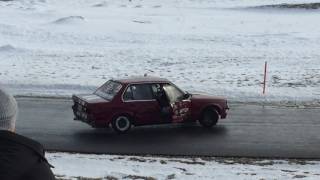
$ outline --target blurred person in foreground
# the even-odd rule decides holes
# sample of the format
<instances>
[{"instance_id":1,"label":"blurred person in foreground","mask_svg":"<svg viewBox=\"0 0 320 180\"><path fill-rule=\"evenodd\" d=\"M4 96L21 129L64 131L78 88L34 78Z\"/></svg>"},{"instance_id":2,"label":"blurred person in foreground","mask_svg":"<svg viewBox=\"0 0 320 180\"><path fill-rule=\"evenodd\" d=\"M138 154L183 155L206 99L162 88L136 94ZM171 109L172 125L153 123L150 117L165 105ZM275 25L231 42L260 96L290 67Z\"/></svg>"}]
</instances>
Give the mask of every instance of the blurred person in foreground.
<instances>
[{"instance_id":1,"label":"blurred person in foreground","mask_svg":"<svg viewBox=\"0 0 320 180\"><path fill-rule=\"evenodd\" d=\"M13 96L7 93L0 87L0 180L54 180L55 178L50 168L51 166L47 161L44 155L44 150L41 144L35 141L15 133L15 125L18 109L17 104Z\"/></svg>"}]
</instances>

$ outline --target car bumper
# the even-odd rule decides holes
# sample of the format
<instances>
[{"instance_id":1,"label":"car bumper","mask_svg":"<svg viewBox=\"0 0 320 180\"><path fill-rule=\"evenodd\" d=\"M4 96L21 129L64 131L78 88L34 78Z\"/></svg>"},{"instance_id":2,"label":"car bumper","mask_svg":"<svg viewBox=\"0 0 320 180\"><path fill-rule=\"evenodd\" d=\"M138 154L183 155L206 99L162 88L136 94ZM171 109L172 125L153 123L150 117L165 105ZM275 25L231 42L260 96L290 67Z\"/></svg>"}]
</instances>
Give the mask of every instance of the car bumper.
<instances>
[{"instance_id":1,"label":"car bumper","mask_svg":"<svg viewBox=\"0 0 320 180\"><path fill-rule=\"evenodd\" d=\"M223 110L220 115L221 119L225 119L227 116L229 109L230 108L227 108Z\"/></svg>"}]
</instances>

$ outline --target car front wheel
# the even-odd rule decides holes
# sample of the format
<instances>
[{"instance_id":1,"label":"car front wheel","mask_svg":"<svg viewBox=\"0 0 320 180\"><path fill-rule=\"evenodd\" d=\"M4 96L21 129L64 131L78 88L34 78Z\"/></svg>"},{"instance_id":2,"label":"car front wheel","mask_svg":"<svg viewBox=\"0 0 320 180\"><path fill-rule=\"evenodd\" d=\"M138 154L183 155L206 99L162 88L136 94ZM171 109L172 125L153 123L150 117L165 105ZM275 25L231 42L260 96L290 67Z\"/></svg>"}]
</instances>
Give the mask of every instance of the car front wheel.
<instances>
[{"instance_id":1,"label":"car front wheel","mask_svg":"<svg viewBox=\"0 0 320 180\"><path fill-rule=\"evenodd\" d=\"M219 119L219 115L218 113L215 109L209 108L205 110L202 115L199 121L202 126L205 127L209 128L217 124L217 123Z\"/></svg>"},{"instance_id":2,"label":"car front wheel","mask_svg":"<svg viewBox=\"0 0 320 180\"><path fill-rule=\"evenodd\" d=\"M121 115L114 118L114 120L112 122L112 128L118 133L124 133L130 130L131 126L132 125L129 117L125 115Z\"/></svg>"}]
</instances>

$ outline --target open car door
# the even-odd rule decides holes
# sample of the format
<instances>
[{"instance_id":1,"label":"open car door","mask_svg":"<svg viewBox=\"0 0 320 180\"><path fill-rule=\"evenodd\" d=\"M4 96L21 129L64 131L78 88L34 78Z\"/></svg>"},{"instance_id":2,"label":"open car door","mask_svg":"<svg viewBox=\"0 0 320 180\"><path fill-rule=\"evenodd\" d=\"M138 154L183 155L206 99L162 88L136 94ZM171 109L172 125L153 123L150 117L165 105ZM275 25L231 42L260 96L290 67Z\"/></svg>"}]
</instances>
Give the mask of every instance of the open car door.
<instances>
[{"instance_id":1,"label":"open car door","mask_svg":"<svg viewBox=\"0 0 320 180\"><path fill-rule=\"evenodd\" d=\"M173 105L173 110L172 121L175 123L186 121L187 121L190 116L190 109L191 101L189 100L184 100L176 102Z\"/></svg>"},{"instance_id":2,"label":"open car door","mask_svg":"<svg viewBox=\"0 0 320 180\"><path fill-rule=\"evenodd\" d=\"M190 113L191 101L189 96L175 86L170 84L167 84L163 86L163 88L170 102L173 114L172 115L172 121L173 123L177 123L185 121L190 117Z\"/></svg>"}]
</instances>

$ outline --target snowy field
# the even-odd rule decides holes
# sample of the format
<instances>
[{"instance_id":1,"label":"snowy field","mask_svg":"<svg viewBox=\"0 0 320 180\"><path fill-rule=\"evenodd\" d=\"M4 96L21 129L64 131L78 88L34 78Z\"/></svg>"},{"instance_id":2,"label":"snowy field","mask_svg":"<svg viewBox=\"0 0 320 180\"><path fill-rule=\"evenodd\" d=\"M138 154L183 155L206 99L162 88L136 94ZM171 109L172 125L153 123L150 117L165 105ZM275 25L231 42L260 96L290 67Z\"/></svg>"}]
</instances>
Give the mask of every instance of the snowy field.
<instances>
[{"instance_id":1,"label":"snowy field","mask_svg":"<svg viewBox=\"0 0 320 180\"><path fill-rule=\"evenodd\" d=\"M167 180L171 179L192 180L210 180L214 179L233 180L272 180L301 179L308 180L313 179L315 180L320 178L320 161L290 160L258 160L242 158L240 159L225 158L227 159L217 158L176 158L154 157L127 156L109 155L96 155L78 154L56 153L48 153L47 157L50 163L56 167L52 170L59 180L75 180L79 179L92 180L111 180L124 179L155 180Z\"/></svg>"},{"instance_id":2,"label":"snowy field","mask_svg":"<svg viewBox=\"0 0 320 180\"><path fill-rule=\"evenodd\" d=\"M16 95L35 95L68 96L74 93L89 92L110 78L114 78L147 74L168 78L185 90L225 96L229 99L235 101L308 101L320 103L320 10L273 8L262 8L261 6L273 4L314 2L306 0L295 1L291 0L134 0L60 0L26 0L4 1L0 0L0 84L8 88ZM264 61L268 61L267 96L261 95Z\"/></svg>"}]
</instances>

